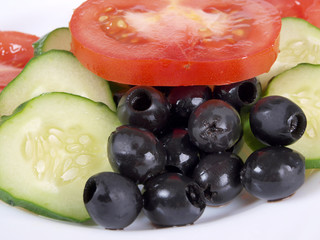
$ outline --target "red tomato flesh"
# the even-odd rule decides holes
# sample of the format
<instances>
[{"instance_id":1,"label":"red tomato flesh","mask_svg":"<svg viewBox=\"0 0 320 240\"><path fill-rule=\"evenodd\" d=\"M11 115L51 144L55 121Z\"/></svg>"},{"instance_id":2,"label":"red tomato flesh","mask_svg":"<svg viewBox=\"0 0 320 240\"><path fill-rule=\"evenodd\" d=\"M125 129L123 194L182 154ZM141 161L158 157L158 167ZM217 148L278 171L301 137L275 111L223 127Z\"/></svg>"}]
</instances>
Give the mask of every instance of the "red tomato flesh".
<instances>
[{"instance_id":1,"label":"red tomato flesh","mask_svg":"<svg viewBox=\"0 0 320 240\"><path fill-rule=\"evenodd\" d=\"M27 62L34 56L33 52L34 50L32 44L39 39L37 36L20 32L12 31L0 31L0 63L16 67L20 67L20 68L24 67Z\"/></svg>"},{"instance_id":2,"label":"red tomato flesh","mask_svg":"<svg viewBox=\"0 0 320 240\"><path fill-rule=\"evenodd\" d=\"M272 4L280 11L281 17L293 17L302 18L306 20L312 24L320 28L320 0L264 0Z\"/></svg>"},{"instance_id":3,"label":"red tomato flesh","mask_svg":"<svg viewBox=\"0 0 320 240\"><path fill-rule=\"evenodd\" d=\"M2 64L0 62L0 91L12 80L22 71L22 68L19 68Z\"/></svg>"},{"instance_id":4,"label":"red tomato flesh","mask_svg":"<svg viewBox=\"0 0 320 240\"><path fill-rule=\"evenodd\" d=\"M303 9L301 5L301 0L264 0L272 4L280 11L281 17L295 17L302 18L304 15ZM305 1L313 1L311 0L302 0Z\"/></svg>"},{"instance_id":5,"label":"red tomato flesh","mask_svg":"<svg viewBox=\"0 0 320 240\"><path fill-rule=\"evenodd\" d=\"M82 64L98 75L108 80L126 84L139 85L168 86L191 85L211 85L226 84L251 78L268 71L277 57L281 24L279 12L273 5L260 0L170 0L147 1L143 0L89 0L75 10L70 23L70 28L72 36L72 51Z\"/></svg>"},{"instance_id":6,"label":"red tomato flesh","mask_svg":"<svg viewBox=\"0 0 320 240\"><path fill-rule=\"evenodd\" d=\"M0 91L12 80L21 72L23 68L30 59L34 56L34 52L32 44L40 38L37 36L20 32L12 31L0 31Z\"/></svg>"},{"instance_id":7,"label":"red tomato flesh","mask_svg":"<svg viewBox=\"0 0 320 240\"><path fill-rule=\"evenodd\" d=\"M312 24L320 28L320 0L314 0L312 4L307 8L305 12L305 16L304 18Z\"/></svg>"}]
</instances>

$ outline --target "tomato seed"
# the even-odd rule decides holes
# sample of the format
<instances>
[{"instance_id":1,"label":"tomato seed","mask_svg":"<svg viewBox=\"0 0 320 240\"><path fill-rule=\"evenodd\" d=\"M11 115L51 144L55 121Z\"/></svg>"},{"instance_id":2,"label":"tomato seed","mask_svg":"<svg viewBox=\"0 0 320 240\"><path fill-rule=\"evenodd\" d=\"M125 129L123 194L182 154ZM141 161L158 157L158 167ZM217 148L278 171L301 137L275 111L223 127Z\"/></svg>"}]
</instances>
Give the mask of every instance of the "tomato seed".
<instances>
[{"instance_id":1,"label":"tomato seed","mask_svg":"<svg viewBox=\"0 0 320 240\"><path fill-rule=\"evenodd\" d=\"M109 17L107 16L100 16L99 18L99 22L103 22L109 19Z\"/></svg>"},{"instance_id":2,"label":"tomato seed","mask_svg":"<svg viewBox=\"0 0 320 240\"><path fill-rule=\"evenodd\" d=\"M118 19L117 26L120 28L127 28L128 26L126 22L122 19L120 19L119 21Z\"/></svg>"},{"instance_id":3,"label":"tomato seed","mask_svg":"<svg viewBox=\"0 0 320 240\"><path fill-rule=\"evenodd\" d=\"M242 29L237 29L232 31L233 34L238 36L241 37L244 35L244 30Z\"/></svg>"},{"instance_id":4,"label":"tomato seed","mask_svg":"<svg viewBox=\"0 0 320 240\"><path fill-rule=\"evenodd\" d=\"M109 7L105 9L105 12L111 12L115 10L113 7Z\"/></svg>"}]
</instances>

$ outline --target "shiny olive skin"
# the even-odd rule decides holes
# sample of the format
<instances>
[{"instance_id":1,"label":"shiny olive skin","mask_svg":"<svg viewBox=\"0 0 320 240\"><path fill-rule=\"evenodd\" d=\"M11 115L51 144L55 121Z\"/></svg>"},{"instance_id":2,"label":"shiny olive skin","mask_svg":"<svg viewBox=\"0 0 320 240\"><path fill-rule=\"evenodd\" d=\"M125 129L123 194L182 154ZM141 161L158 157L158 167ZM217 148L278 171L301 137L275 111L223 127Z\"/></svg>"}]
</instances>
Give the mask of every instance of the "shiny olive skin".
<instances>
[{"instance_id":1,"label":"shiny olive skin","mask_svg":"<svg viewBox=\"0 0 320 240\"><path fill-rule=\"evenodd\" d=\"M202 103L212 98L212 93L211 89L207 86L180 86L171 88L167 98L171 106L171 120L170 124L174 124L176 126L183 127L187 127L189 117L192 111L198 107Z\"/></svg>"},{"instance_id":2,"label":"shiny olive skin","mask_svg":"<svg viewBox=\"0 0 320 240\"><path fill-rule=\"evenodd\" d=\"M161 227L181 226L194 223L202 214L206 206L203 194L201 189L192 179L177 173L164 173L149 180L145 185L143 191L143 197L144 203L143 212L154 225Z\"/></svg>"},{"instance_id":3,"label":"shiny olive skin","mask_svg":"<svg viewBox=\"0 0 320 240\"><path fill-rule=\"evenodd\" d=\"M242 190L243 189L240 178L240 173L243 167L243 163L241 159L236 155L231 153L225 152L218 153L212 153L204 157L200 162L195 169L193 173L193 178L199 186L203 189L206 202L207 205L214 206L220 206L230 202L232 200L237 197Z\"/></svg>"},{"instance_id":4,"label":"shiny olive skin","mask_svg":"<svg viewBox=\"0 0 320 240\"><path fill-rule=\"evenodd\" d=\"M240 117L237 111L229 104L221 100L216 99L212 99L207 101L202 104L196 109L191 113L188 124L188 131L191 141L201 150L205 152L217 152L226 150L231 148L240 138L242 134L242 129Z\"/></svg>"},{"instance_id":5,"label":"shiny olive skin","mask_svg":"<svg viewBox=\"0 0 320 240\"><path fill-rule=\"evenodd\" d=\"M303 155L298 152L286 147L278 146L270 146L254 152L248 157L241 172L241 181L244 187L249 193L258 198L270 201L280 200L289 196L296 192L302 185L305 179L305 160Z\"/></svg>"},{"instance_id":6,"label":"shiny olive skin","mask_svg":"<svg viewBox=\"0 0 320 240\"><path fill-rule=\"evenodd\" d=\"M245 142L244 139L243 134L242 132L241 136L235 144L230 148L224 151L236 154L240 153L243 147Z\"/></svg>"},{"instance_id":7,"label":"shiny olive skin","mask_svg":"<svg viewBox=\"0 0 320 240\"><path fill-rule=\"evenodd\" d=\"M213 90L213 98L222 100L227 102L233 106L236 110L240 111L242 107L249 107L255 104L262 95L262 91L260 82L256 78L252 78L247 80L226 85L215 86Z\"/></svg>"},{"instance_id":8,"label":"shiny olive skin","mask_svg":"<svg viewBox=\"0 0 320 240\"><path fill-rule=\"evenodd\" d=\"M89 178L86 183L83 194L83 198L85 206L90 216L95 223L107 229L122 229L130 225L138 216L143 206L142 194L136 184L129 179L114 172L101 172Z\"/></svg>"},{"instance_id":9,"label":"shiny olive skin","mask_svg":"<svg viewBox=\"0 0 320 240\"><path fill-rule=\"evenodd\" d=\"M165 97L161 92L156 89L152 87L146 86L135 86L126 92L119 101L117 111L117 115L120 121L124 125L129 125L133 126L147 129L153 132L157 132L161 130L166 126L170 111L170 105Z\"/></svg>"},{"instance_id":10,"label":"shiny olive skin","mask_svg":"<svg viewBox=\"0 0 320 240\"><path fill-rule=\"evenodd\" d=\"M245 141L243 136L241 135L240 139L230 148L225 150L227 152L231 153L236 154L236 155L240 153L243 148ZM208 153L203 151L199 151L199 153L200 159L204 158L207 155L211 154L210 152Z\"/></svg>"},{"instance_id":11,"label":"shiny olive skin","mask_svg":"<svg viewBox=\"0 0 320 240\"><path fill-rule=\"evenodd\" d=\"M250 112L249 118L251 130L255 137L263 143L267 145L280 145L284 146L292 144L302 137L305 131L307 123L306 117L302 109L296 104L287 98L280 96L269 96L260 99L252 108Z\"/></svg>"},{"instance_id":12,"label":"shiny olive skin","mask_svg":"<svg viewBox=\"0 0 320 240\"><path fill-rule=\"evenodd\" d=\"M179 172L187 176L191 176L193 171L195 167L199 161L199 152L197 148L191 143L187 130L183 129L174 129L171 133L160 139L164 146L167 152L167 156L166 169L169 171Z\"/></svg>"},{"instance_id":13,"label":"shiny olive skin","mask_svg":"<svg viewBox=\"0 0 320 240\"><path fill-rule=\"evenodd\" d=\"M144 182L148 178L156 175L163 171L166 163L167 155L162 143L157 139L153 133L147 130L124 125L119 127L109 136L108 143L108 159L113 170L129 178L139 184Z\"/></svg>"}]
</instances>

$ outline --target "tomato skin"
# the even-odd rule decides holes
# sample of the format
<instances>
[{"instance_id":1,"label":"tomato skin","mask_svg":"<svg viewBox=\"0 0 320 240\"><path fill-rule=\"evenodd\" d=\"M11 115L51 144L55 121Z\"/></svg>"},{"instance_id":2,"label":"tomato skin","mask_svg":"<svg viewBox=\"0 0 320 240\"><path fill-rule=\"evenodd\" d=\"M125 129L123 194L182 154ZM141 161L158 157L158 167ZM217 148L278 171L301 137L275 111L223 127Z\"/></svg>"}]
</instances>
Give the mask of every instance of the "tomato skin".
<instances>
[{"instance_id":1,"label":"tomato skin","mask_svg":"<svg viewBox=\"0 0 320 240\"><path fill-rule=\"evenodd\" d=\"M112 59L102 54L94 52L89 49L85 49L81 43L73 39L72 44L73 52L84 66L104 78L116 82L126 84L153 86L179 86L202 85L221 85L248 79L261 73L261 71L267 72L276 59L278 53L279 37L274 44L263 53L257 54L249 58L212 62L198 62L176 61L167 59L155 60L150 59L144 60ZM264 69L260 68L255 71L254 70L248 71L248 66L253 66L255 65L264 66ZM212 71L212 69L219 69L219 71Z\"/></svg>"},{"instance_id":2,"label":"tomato skin","mask_svg":"<svg viewBox=\"0 0 320 240\"><path fill-rule=\"evenodd\" d=\"M0 31L0 63L12 66L21 68L25 66L28 61L33 57L33 49L32 44L40 38L37 36L20 32L12 31Z\"/></svg>"},{"instance_id":3,"label":"tomato skin","mask_svg":"<svg viewBox=\"0 0 320 240\"><path fill-rule=\"evenodd\" d=\"M125 6L128 2L132 5L139 2L139 6L143 5L146 1L137 0L127 1L112 1L92 0L84 3L77 9L75 10L69 25L72 36L72 51L81 63L90 70L103 78L108 80L126 84L138 85L161 86L204 85L220 85L248 79L268 71L278 55L279 37L281 25L281 20L277 10L273 7L263 1L257 0L235 0L244 3L250 3L257 2L272 11L272 17L268 26L270 30L267 35L272 36L266 41L269 44L249 53L241 55L241 51L247 51L243 48L239 47L226 57L221 54L217 58L207 55L205 57L195 51L188 46L188 38L183 44L172 46L161 46L164 51L159 51L153 46L146 44L136 45L132 47L108 38L97 25L96 20L91 19L84 12L89 11L93 17L99 14L89 8L95 8L97 12L99 4L103 5L101 8L107 9L108 4L113 7L120 5ZM204 5L210 3L221 3L221 1L213 0L204 0L198 1L182 0L183 3L193 7L200 3ZM158 6L168 4L168 0L163 0L152 3L155 8L161 8ZM254 30L249 33L249 37L258 43L262 39L254 39L255 32ZM186 51L181 51L180 47L187 49ZM93 36L91 40L87 36ZM235 2L230 0L225 2ZM207 51L212 51L209 47ZM126 54L126 49L130 49Z\"/></svg>"}]
</instances>

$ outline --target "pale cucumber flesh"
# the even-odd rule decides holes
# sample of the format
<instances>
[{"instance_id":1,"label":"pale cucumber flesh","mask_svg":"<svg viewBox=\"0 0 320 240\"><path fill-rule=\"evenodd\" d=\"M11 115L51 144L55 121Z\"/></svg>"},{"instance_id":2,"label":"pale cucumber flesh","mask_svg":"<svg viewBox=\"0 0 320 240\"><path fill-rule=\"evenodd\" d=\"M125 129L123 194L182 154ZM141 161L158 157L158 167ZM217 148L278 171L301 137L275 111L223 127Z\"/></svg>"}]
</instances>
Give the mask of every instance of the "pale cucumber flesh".
<instances>
[{"instance_id":1,"label":"pale cucumber flesh","mask_svg":"<svg viewBox=\"0 0 320 240\"><path fill-rule=\"evenodd\" d=\"M0 116L9 115L21 104L26 101L43 93L52 92L66 92L82 96L93 100L97 102L104 102L111 110L115 111L116 108L108 82L92 73L81 65L71 52L60 50L52 50L39 56L32 58L20 74L4 88L0 95Z\"/></svg>"},{"instance_id":2,"label":"pale cucumber flesh","mask_svg":"<svg viewBox=\"0 0 320 240\"><path fill-rule=\"evenodd\" d=\"M93 174L103 171L112 171L107 156L107 145L108 137L120 124L115 114L107 106L76 95L61 93L48 93L39 96L21 105L11 116L3 118L0 127L0 198L10 204L20 206L39 214L59 219L81 222L89 218L83 202L83 191L86 180Z\"/></svg>"},{"instance_id":3,"label":"pale cucumber flesh","mask_svg":"<svg viewBox=\"0 0 320 240\"><path fill-rule=\"evenodd\" d=\"M40 55L48 51L53 49L70 51L71 47L71 34L68 27L62 27L60 28L55 29L39 39L38 41L33 44L34 50L34 54L35 56Z\"/></svg>"},{"instance_id":4,"label":"pale cucumber flesh","mask_svg":"<svg viewBox=\"0 0 320 240\"><path fill-rule=\"evenodd\" d=\"M265 73L257 77L260 81L262 83L262 87L265 88L267 84L272 78L280 73L293 67L300 63L305 63L320 64L320 29L314 26L308 22L304 20L299 18L288 17L282 19L282 26L280 34L280 45L279 47L280 51L277 58L275 62L268 73Z\"/></svg>"}]
</instances>

